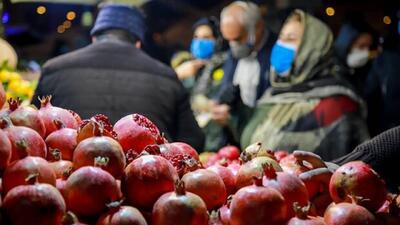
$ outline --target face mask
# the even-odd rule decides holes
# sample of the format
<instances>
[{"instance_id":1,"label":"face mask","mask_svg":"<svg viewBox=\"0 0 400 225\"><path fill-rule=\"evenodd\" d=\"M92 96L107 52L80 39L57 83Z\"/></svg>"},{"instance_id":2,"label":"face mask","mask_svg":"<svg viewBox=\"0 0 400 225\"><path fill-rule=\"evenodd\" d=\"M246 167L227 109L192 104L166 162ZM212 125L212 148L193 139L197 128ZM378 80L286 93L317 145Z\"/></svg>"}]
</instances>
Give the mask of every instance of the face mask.
<instances>
[{"instance_id":1,"label":"face mask","mask_svg":"<svg viewBox=\"0 0 400 225\"><path fill-rule=\"evenodd\" d=\"M295 46L291 44L286 44L279 41L277 41L275 45L274 45L272 49L270 61L272 69L279 75L277 76L281 76L283 77L288 75L292 67L293 63L295 59L296 51L296 46Z\"/></svg>"},{"instance_id":2,"label":"face mask","mask_svg":"<svg viewBox=\"0 0 400 225\"><path fill-rule=\"evenodd\" d=\"M215 45L215 41L207 39L193 39L191 43L191 47L190 47L193 57L197 59L210 59L214 53Z\"/></svg>"},{"instance_id":3,"label":"face mask","mask_svg":"<svg viewBox=\"0 0 400 225\"><path fill-rule=\"evenodd\" d=\"M348 54L347 59L347 65L352 68L358 68L362 67L366 65L369 59L369 50L365 49L366 50L354 49Z\"/></svg>"},{"instance_id":4,"label":"face mask","mask_svg":"<svg viewBox=\"0 0 400 225\"><path fill-rule=\"evenodd\" d=\"M231 51L234 58L239 59L244 58L250 55L254 47L254 44L255 40L254 35L251 34L251 31L247 42L248 43L243 44L237 41L233 41L229 42L230 48Z\"/></svg>"}]
</instances>

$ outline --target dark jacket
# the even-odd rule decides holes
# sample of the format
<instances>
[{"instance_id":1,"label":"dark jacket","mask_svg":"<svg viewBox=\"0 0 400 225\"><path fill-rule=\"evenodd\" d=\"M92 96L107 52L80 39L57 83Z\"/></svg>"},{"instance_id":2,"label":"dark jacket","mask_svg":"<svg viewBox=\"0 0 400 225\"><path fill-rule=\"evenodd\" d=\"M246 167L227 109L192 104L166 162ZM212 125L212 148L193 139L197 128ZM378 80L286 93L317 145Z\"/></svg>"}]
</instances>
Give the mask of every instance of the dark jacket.
<instances>
[{"instance_id":1,"label":"dark jacket","mask_svg":"<svg viewBox=\"0 0 400 225\"><path fill-rule=\"evenodd\" d=\"M172 69L153 59L130 44L116 40L101 40L81 49L50 60L45 65L32 103L39 107L38 96L52 95L52 105L74 110L85 119L99 113L107 115L113 123L128 114L139 113L144 115L154 122L169 140L186 142L202 152L204 136L195 120L189 104L189 95L179 81Z\"/></svg>"},{"instance_id":2,"label":"dark jacket","mask_svg":"<svg viewBox=\"0 0 400 225\"><path fill-rule=\"evenodd\" d=\"M267 88L270 86L269 81L270 57L271 50L276 41L276 36L271 32L265 31L269 33L267 39L263 47L258 51L257 58L260 64L260 72L259 77L260 75L259 83L257 87L257 99L259 99ZM232 84L236 68L239 60L233 57L232 53L229 53L228 57L225 63L223 68L224 72L224 76L222 82L220 95L224 95L223 94L228 87L229 89Z\"/></svg>"}]
</instances>

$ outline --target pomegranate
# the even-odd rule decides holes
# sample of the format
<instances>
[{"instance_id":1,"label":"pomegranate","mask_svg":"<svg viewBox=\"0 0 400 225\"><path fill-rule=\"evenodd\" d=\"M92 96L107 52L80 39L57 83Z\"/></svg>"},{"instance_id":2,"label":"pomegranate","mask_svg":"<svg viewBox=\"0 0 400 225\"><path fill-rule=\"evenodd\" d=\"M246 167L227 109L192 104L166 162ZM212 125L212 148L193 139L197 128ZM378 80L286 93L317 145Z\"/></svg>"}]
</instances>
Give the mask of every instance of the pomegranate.
<instances>
[{"instance_id":1,"label":"pomegranate","mask_svg":"<svg viewBox=\"0 0 400 225\"><path fill-rule=\"evenodd\" d=\"M341 203L332 205L328 207L324 215L324 218L326 225L368 225L373 224L371 225L378 224L373 214L363 207L354 203L341 202Z\"/></svg>"},{"instance_id":2,"label":"pomegranate","mask_svg":"<svg viewBox=\"0 0 400 225\"><path fill-rule=\"evenodd\" d=\"M157 127L149 119L144 116L137 114L133 114L124 117L117 122L114 127L114 131L117 133L118 139L125 152L131 149L139 153L141 153L147 145L158 144L163 144L164 140L159 131Z\"/></svg>"},{"instance_id":3,"label":"pomegranate","mask_svg":"<svg viewBox=\"0 0 400 225\"><path fill-rule=\"evenodd\" d=\"M258 142L249 146L242 152L240 157L243 162L246 162L251 160L257 157L268 157L275 160L275 157L273 151L268 149L264 148L260 142Z\"/></svg>"},{"instance_id":4,"label":"pomegranate","mask_svg":"<svg viewBox=\"0 0 400 225\"><path fill-rule=\"evenodd\" d=\"M194 157L193 158L192 153L187 153L187 151L182 149L178 144L173 144L165 143L167 144L160 145L158 149L160 153L158 154L161 156L167 159L174 167L178 173L179 177L181 177L185 174L189 172L193 171L202 167L201 163ZM158 145L150 145L145 148L146 152L148 152L148 147L154 148Z\"/></svg>"},{"instance_id":5,"label":"pomegranate","mask_svg":"<svg viewBox=\"0 0 400 225\"><path fill-rule=\"evenodd\" d=\"M75 214L74 214L71 212L67 212L63 218L62 223L62 225L87 225L83 223L80 223L78 219Z\"/></svg>"},{"instance_id":6,"label":"pomegranate","mask_svg":"<svg viewBox=\"0 0 400 225\"><path fill-rule=\"evenodd\" d=\"M231 170L226 167L216 164L214 165L209 167L206 169L214 172L220 176L223 181L224 182L227 194L228 195L234 194L236 190L236 181L235 177L231 171Z\"/></svg>"},{"instance_id":7,"label":"pomegranate","mask_svg":"<svg viewBox=\"0 0 400 225\"><path fill-rule=\"evenodd\" d=\"M65 198L68 208L79 216L95 216L102 212L106 209L106 205L117 200L120 197L117 182L108 172L96 167L86 166L88 167L83 167L77 170L70 175L65 185Z\"/></svg>"},{"instance_id":8,"label":"pomegranate","mask_svg":"<svg viewBox=\"0 0 400 225\"><path fill-rule=\"evenodd\" d=\"M2 116L8 116L13 124L17 126L23 126L28 127L36 131L41 137L45 137L45 127L43 122L39 115L39 114L38 110L30 106L21 106L21 100L19 99L14 99L10 98L8 101L9 107L8 109L2 110Z\"/></svg>"},{"instance_id":9,"label":"pomegranate","mask_svg":"<svg viewBox=\"0 0 400 225\"><path fill-rule=\"evenodd\" d=\"M279 162L284 158L290 154L286 151L282 150L277 150L279 151L275 151L274 154L274 155L278 162Z\"/></svg>"},{"instance_id":10,"label":"pomegranate","mask_svg":"<svg viewBox=\"0 0 400 225\"><path fill-rule=\"evenodd\" d=\"M46 137L51 133L59 129L57 127L54 123L55 120L61 121L64 126L68 128L76 129L78 128L78 124L76 119L75 118L68 110L57 107L51 105L50 100L51 102L51 96L47 96L40 99L41 105L40 109L39 110L39 115L43 122L44 122L46 133Z\"/></svg>"},{"instance_id":11,"label":"pomegranate","mask_svg":"<svg viewBox=\"0 0 400 225\"><path fill-rule=\"evenodd\" d=\"M228 160L234 160L239 158L240 156L240 149L238 147L231 145L230 146L226 146L220 149L217 154L221 157L219 158L224 158Z\"/></svg>"},{"instance_id":12,"label":"pomegranate","mask_svg":"<svg viewBox=\"0 0 400 225\"><path fill-rule=\"evenodd\" d=\"M50 161L54 161L56 160L51 153L52 151L57 150L60 152L62 159L71 161L73 156L73 152L77 145L77 132L75 129L67 128L63 125L61 121L56 120L54 122L58 129L50 134L49 134L45 140L48 149L47 158Z\"/></svg>"},{"instance_id":13,"label":"pomegranate","mask_svg":"<svg viewBox=\"0 0 400 225\"><path fill-rule=\"evenodd\" d=\"M50 225L61 224L66 208L64 200L56 188L48 184L37 184L33 185L25 185L16 187L7 194L4 200L2 208L8 224L19 225L35 224L46 225Z\"/></svg>"},{"instance_id":14,"label":"pomegranate","mask_svg":"<svg viewBox=\"0 0 400 225\"><path fill-rule=\"evenodd\" d=\"M295 212L296 216L291 219L288 221L287 225L326 225L323 219L324 218L309 216L310 206L311 205L303 206L305 207L300 206L297 202L293 204L293 209Z\"/></svg>"},{"instance_id":15,"label":"pomegranate","mask_svg":"<svg viewBox=\"0 0 400 225\"><path fill-rule=\"evenodd\" d=\"M363 201L360 202L360 205L368 209L373 212L377 211L383 204L385 202L387 194L386 188L384 182L380 179L378 174L366 164L360 161L353 161L355 162L350 162L338 168L332 176L330 182L329 188L331 196L335 203L347 201L346 202L352 201L350 200L349 195L357 196L363 198Z\"/></svg>"},{"instance_id":16,"label":"pomegranate","mask_svg":"<svg viewBox=\"0 0 400 225\"><path fill-rule=\"evenodd\" d=\"M0 126L6 133L11 143L12 149L11 162L25 157L26 155L35 156L46 158L47 151L45 142L42 138L37 132L30 128L21 126L13 126L9 119L10 118L0 118Z\"/></svg>"},{"instance_id":17,"label":"pomegranate","mask_svg":"<svg viewBox=\"0 0 400 225\"><path fill-rule=\"evenodd\" d=\"M239 162L234 161L232 162L229 164L228 164L227 168L231 171L235 178L236 181L236 177L239 171L241 166Z\"/></svg>"},{"instance_id":18,"label":"pomegranate","mask_svg":"<svg viewBox=\"0 0 400 225\"><path fill-rule=\"evenodd\" d=\"M247 162L241 166L237 174L236 179L236 188L239 189L246 186L252 185L254 176L258 177L263 171L263 165L272 165L272 166L277 172L281 172L282 170L278 163L274 160L268 157L257 157Z\"/></svg>"},{"instance_id":19,"label":"pomegranate","mask_svg":"<svg viewBox=\"0 0 400 225\"><path fill-rule=\"evenodd\" d=\"M220 220L223 225L230 225L230 214L231 216L230 206L232 199L233 195L232 195L228 197L226 204L222 206L219 210L219 216Z\"/></svg>"},{"instance_id":20,"label":"pomegranate","mask_svg":"<svg viewBox=\"0 0 400 225\"><path fill-rule=\"evenodd\" d=\"M0 177L1 177L4 170L8 165L11 159L12 149L11 143L7 135L4 131L0 130Z\"/></svg>"},{"instance_id":21,"label":"pomegranate","mask_svg":"<svg viewBox=\"0 0 400 225\"><path fill-rule=\"evenodd\" d=\"M78 125L81 124L82 120L80 116L79 117L79 113L78 115L75 111L69 109L68 111L73 115Z\"/></svg>"},{"instance_id":22,"label":"pomegranate","mask_svg":"<svg viewBox=\"0 0 400 225\"><path fill-rule=\"evenodd\" d=\"M201 197L207 205L207 209L211 210L213 209L217 209L222 206L225 202L227 197L226 189L223 181L220 176L216 173L206 169L198 169L198 170L185 174L182 179L186 186L186 190L195 194Z\"/></svg>"},{"instance_id":23,"label":"pomegranate","mask_svg":"<svg viewBox=\"0 0 400 225\"><path fill-rule=\"evenodd\" d=\"M318 168L325 168L326 164L324 162L321 158L321 157L311 152L301 151L294 151L292 154L285 157L279 162L284 172L285 172L296 175L297 176L304 172L305 172Z\"/></svg>"},{"instance_id":24,"label":"pomegranate","mask_svg":"<svg viewBox=\"0 0 400 225\"><path fill-rule=\"evenodd\" d=\"M185 191L185 185L183 181L177 180L175 183L175 191L167 193L161 196L154 205L153 209L152 224L155 225L208 225L208 215L206 205L202 199L198 195Z\"/></svg>"},{"instance_id":25,"label":"pomegranate","mask_svg":"<svg viewBox=\"0 0 400 225\"><path fill-rule=\"evenodd\" d=\"M160 156L150 155L144 155L131 162L125 169L125 175L122 181L123 192L126 199L129 204L142 209L151 209L153 205L162 194L174 190L174 181L178 178L178 174L171 164L167 160Z\"/></svg>"},{"instance_id":26,"label":"pomegranate","mask_svg":"<svg viewBox=\"0 0 400 225\"><path fill-rule=\"evenodd\" d=\"M116 140L117 140L117 134L113 131L113 127L108 117L102 114L96 114L96 115L87 120L83 120L79 125L77 140L78 143L82 141L87 138L96 136L98 133L98 129L101 129L102 135L103 136L107 136Z\"/></svg>"},{"instance_id":27,"label":"pomegranate","mask_svg":"<svg viewBox=\"0 0 400 225\"><path fill-rule=\"evenodd\" d=\"M54 172L47 161L42 158L38 157L33 157L29 156L14 162L9 165L6 169L4 173L2 183L3 181L3 194L7 194L11 189L20 185L24 185L28 184L27 178L36 174L38 183L46 183L55 186L56 184L56 176Z\"/></svg>"},{"instance_id":28,"label":"pomegranate","mask_svg":"<svg viewBox=\"0 0 400 225\"><path fill-rule=\"evenodd\" d=\"M6 101L6 94L3 86L1 84L0 91L0 107L1 109L4 105Z\"/></svg>"},{"instance_id":29,"label":"pomegranate","mask_svg":"<svg viewBox=\"0 0 400 225\"><path fill-rule=\"evenodd\" d=\"M174 142L169 144L173 145L171 146L176 146L180 148L183 154L187 154L198 161L199 161L199 156L197 152L193 147L188 144L181 142Z\"/></svg>"},{"instance_id":30,"label":"pomegranate","mask_svg":"<svg viewBox=\"0 0 400 225\"><path fill-rule=\"evenodd\" d=\"M50 167L52 168L55 173L57 179L65 177L65 174L69 172L67 171L72 171L73 167L73 163L71 161L63 160L62 160L60 151L59 151L56 150L51 153L55 156L52 156L58 161L56 161L49 163Z\"/></svg>"},{"instance_id":31,"label":"pomegranate","mask_svg":"<svg viewBox=\"0 0 400 225\"><path fill-rule=\"evenodd\" d=\"M220 156L216 153L212 152L204 152L199 155L200 161L206 168L210 166L215 164L216 163L220 160L221 160Z\"/></svg>"},{"instance_id":32,"label":"pomegranate","mask_svg":"<svg viewBox=\"0 0 400 225\"><path fill-rule=\"evenodd\" d=\"M121 146L117 141L112 138L106 136L102 136L102 130L97 130L97 136L88 138L80 142L76 148L73 154L73 160L74 168L77 169L86 166L91 166L95 165L102 168L108 172L116 178L120 178L123 174L126 163L125 156Z\"/></svg>"},{"instance_id":33,"label":"pomegranate","mask_svg":"<svg viewBox=\"0 0 400 225\"><path fill-rule=\"evenodd\" d=\"M272 188L262 186L262 178L257 178L254 185L245 187L241 189L233 196L230 208L231 214L230 221L230 225L243 225L258 224L281 225L287 220L287 208L283 196L276 190Z\"/></svg>"},{"instance_id":34,"label":"pomegranate","mask_svg":"<svg viewBox=\"0 0 400 225\"><path fill-rule=\"evenodd\" d=\"M97 225L147 225L147 223L145 219L141 213L136 208L129 206L121 206L121 202L115 202L108 205L109 209L109 211L101 216L98 220L96 224Z\"/></svg>"},{"instance_id":35,"label":"pomegranate","mask_svg":"<svg viewBox=\"0 0 400 225\"><path fill-rule=\"evenodd\" d=\"M293 210L293 205L296 201L300 206L305 206L308 204L309 198L308 192L306 187L304 183L297 177L291 174L283 172L276 172L271 165L266 165L264 168L264 173L263 184L265 187L269 187L273 188L277 190L281 193L285 200L287 206L288 212L288 216L291 217L295 215L295 213Z\"/></svg>"}]
</instances>

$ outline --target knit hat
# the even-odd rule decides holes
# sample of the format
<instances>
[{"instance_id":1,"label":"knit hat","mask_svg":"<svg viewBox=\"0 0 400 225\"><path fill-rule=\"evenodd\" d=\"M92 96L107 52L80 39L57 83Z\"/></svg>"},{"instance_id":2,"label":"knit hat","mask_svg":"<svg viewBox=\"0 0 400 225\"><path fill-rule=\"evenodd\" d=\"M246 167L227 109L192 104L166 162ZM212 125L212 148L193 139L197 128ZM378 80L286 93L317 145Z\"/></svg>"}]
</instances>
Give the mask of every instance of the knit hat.
<instances>
[{"instance_id":1,"label":"knit hat","mask_svg":"<svg viewBox=\"0 0 400 225\"><path fill-rule=\"evenodd\" d=\"M144 18L141 12L136 8L125 5L119 4L105 4L100 10L93 28L91 31L91 35L94 36L99 34L107 30L114 29L121 29L126 31L138 38L142 41L144 41L145 31L146 27L145 26Z\"/></svg>"}]
</instances>

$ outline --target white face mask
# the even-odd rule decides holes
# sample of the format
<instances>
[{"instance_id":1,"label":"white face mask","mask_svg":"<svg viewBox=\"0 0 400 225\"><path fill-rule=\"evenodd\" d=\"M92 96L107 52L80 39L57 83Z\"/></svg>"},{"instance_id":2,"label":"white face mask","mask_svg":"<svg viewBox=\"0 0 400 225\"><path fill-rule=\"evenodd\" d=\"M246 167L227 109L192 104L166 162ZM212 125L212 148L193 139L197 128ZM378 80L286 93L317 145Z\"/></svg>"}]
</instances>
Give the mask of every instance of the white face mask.
<instances>
[{"instance_id":1,"label":"white face mask","mask_svg":"<svg viewBox=\"0 0 400 225\"><path fill-rule=\"evenodd\" d=\"M358 49L352 49L350 53L347 56L347 65L352 68L358 68L362 67L366 65L369 59L369 50L367 49L362 50Z\"/></svg>"}]
</instances>

